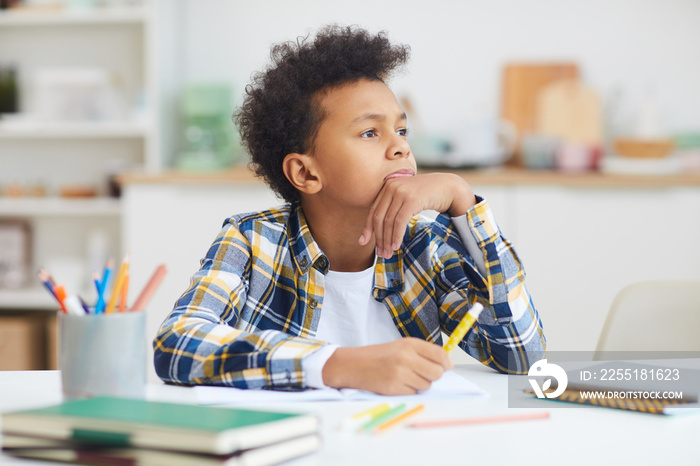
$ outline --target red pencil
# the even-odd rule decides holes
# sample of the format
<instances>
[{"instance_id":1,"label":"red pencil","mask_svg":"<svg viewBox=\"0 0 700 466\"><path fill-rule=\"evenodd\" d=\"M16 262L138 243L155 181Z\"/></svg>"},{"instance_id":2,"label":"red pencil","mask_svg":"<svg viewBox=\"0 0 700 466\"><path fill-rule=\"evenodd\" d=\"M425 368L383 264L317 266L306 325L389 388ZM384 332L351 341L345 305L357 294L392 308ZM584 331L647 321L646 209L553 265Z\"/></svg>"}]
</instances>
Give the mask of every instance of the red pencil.
<instances>
[{"instance_id":1,"label":"red pencil","mask_svg":"<svg viewBox=\"0 0 700 466\"><path fill-rule=\"evenodd\" d=\"M476 418L462 418L429 420L408 424L408 427L420 428L425 427L437 427L461 425L480 424L485 423L518 421L542 419L546 419L550 417L549 412L539 412L537 413L529 413L513 415Z\"/></svg>"},{"instance_id":2,"label":"red pencil","mask_svg":"<svg viewBox=\"0 0 700 466\"><path fill-rule=\"evenodd\" d=\"M156 269L146 285L129 311L140 311L144 309L166 274L167 270L165 265L161 264Z\"/></svg>"}]
</instances>

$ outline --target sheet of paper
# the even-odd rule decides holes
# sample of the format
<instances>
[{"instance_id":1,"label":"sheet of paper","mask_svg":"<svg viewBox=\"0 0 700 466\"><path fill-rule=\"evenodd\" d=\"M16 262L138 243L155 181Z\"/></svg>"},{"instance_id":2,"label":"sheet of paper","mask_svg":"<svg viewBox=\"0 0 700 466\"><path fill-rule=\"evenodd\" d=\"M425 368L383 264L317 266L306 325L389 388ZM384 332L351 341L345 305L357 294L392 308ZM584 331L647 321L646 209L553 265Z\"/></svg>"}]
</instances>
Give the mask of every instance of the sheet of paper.
<instances>
[{"instance_id":1,"label":"sheet of paper","mask_svg":"<svg viewBox=\"0 0 700 466\"><path fill-rule=\"evenodd\" d=\"M402 396L385 396L366 391L349 389L323 389L296 391L253 390L211 386L198 386L194 388L197 404L224 404L315 401L340 401L381 399L386 400L411 400L422 401L427 399L454 398L472 398L489 396L486 392L473 383L452 371L446 371L441 378L433 383L431 388L416 395Z\"/></svg>"}]
</instances>

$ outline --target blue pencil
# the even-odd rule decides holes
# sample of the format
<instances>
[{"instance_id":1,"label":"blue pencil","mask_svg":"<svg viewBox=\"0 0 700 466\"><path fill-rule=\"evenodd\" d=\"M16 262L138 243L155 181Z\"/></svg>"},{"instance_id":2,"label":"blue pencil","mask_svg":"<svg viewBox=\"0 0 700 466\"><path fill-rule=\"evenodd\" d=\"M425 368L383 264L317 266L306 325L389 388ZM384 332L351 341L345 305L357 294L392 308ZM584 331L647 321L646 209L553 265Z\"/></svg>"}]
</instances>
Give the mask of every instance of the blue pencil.
<instances>
[{"instance_id":1,"label":"blue pencil","mask_svg":"<svg viewBox=\"0 0 700 466\"><path fill-rule=\"evenodd\" d=\"M52 283L51 278L48 272L44 268L40 268L38 272L38 276L41 282L52 295L54 298L58 299Z\"/></svg>"},{"instance_id":2,"label":"blue pencil","mask_svg":"<svg viewBox=\"0 0 700 466\"><path fill-rule=\"evenodd\" d=\"M99 314L104 312L105 308L105 294L112 270L114 262L112 258L108 259L108 260L103 273L103 277L101 283L100 282L101 287L98 291L98 299L95 308L95 314Z\"/></svg>"}]
</instances>

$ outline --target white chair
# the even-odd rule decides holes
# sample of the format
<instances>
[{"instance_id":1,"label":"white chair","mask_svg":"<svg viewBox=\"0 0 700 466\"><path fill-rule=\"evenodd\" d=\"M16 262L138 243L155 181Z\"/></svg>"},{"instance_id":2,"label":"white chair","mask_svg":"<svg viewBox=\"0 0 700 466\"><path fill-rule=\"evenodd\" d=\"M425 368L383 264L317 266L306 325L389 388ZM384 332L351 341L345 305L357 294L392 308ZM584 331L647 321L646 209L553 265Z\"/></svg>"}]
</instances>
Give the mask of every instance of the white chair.
<instances>
[{"instance_id":1,"label":"white chair","mask_svg":"<svg viewBox=\"0 0 700 466\"><path fill-rule=\"evenodd\" d=\"M635 283L622 289L614 299L601 333L596 352L607 351L700 351L700 281L680 280L682 281L652 281Z\"/></svg>"}]
</instances>

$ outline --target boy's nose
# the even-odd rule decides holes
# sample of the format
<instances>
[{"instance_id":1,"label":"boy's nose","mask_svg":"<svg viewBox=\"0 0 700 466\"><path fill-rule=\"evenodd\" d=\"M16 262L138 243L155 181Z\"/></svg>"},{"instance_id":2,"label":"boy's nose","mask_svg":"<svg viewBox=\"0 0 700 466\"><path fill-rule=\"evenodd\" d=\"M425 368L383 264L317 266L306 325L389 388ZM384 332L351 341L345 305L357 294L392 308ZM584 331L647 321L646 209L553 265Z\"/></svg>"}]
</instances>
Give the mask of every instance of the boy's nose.
<instances>
[{"instance_id":1,"label":"boy's nose","mask_svg":"<svg viewBox=\"0 0 700 466\"><path fill-rule=\"evenodd\" d=\"M405 139L399 136L395 137L392 145L389 149L390 158L395 158L408 157L410 154L410 147Z\"/></svg>"}]
</instances>

